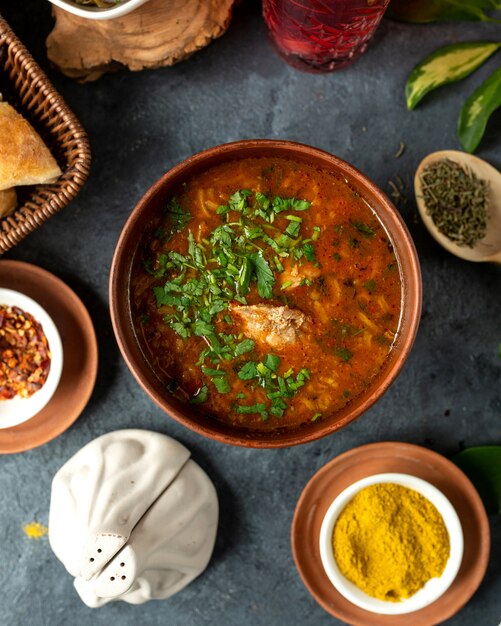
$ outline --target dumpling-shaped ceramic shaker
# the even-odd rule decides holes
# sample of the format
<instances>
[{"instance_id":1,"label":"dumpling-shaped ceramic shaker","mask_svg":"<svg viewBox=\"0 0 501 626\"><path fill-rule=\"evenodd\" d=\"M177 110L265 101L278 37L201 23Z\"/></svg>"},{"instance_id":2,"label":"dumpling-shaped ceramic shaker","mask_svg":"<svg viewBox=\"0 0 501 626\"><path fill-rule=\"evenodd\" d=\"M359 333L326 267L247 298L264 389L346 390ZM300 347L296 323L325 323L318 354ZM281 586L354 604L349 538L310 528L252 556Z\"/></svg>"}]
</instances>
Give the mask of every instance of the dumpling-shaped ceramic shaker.
<instances>
[{"instance_id":1,"label":"dumpling-shaped ceramic shaker","mask_svg":"<svg viewBox=\"0 0 501 626\"><path fill-rule=\"evenodd\" d=\"M74 585L82 600L90 607L99 607L112 600L122 600L138 605L151 599L165 599L183 588L204 571L209 561L215 544L218 518L218 502L215 488L206 474L190 457L189 451L177 441L162 434L144 430L131 429L111 432L90 442L65 463L53 478L49 520L49 540L54 553L75 578Z\"/></svg>"}]
</instances>

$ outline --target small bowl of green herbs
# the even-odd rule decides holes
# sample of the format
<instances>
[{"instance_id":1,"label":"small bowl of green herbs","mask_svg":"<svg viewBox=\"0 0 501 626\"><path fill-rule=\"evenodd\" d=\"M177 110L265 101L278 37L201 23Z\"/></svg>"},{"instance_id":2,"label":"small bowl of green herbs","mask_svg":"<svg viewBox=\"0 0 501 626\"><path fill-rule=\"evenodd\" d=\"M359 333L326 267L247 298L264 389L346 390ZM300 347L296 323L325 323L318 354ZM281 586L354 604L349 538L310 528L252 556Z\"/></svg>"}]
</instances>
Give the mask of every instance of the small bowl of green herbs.
<instances>
[{"instance_id":1,"label":"small bowl of green herbs","mask_svg":"<svg viewBox=\"0 0 501 626\"><path fill-rule=\"evenodd\" d=\"M106 20L120 17L134 10L146 2L148 0L48 0L55 5L79 17L96 20Z\"/></svg>"}]
</instances>

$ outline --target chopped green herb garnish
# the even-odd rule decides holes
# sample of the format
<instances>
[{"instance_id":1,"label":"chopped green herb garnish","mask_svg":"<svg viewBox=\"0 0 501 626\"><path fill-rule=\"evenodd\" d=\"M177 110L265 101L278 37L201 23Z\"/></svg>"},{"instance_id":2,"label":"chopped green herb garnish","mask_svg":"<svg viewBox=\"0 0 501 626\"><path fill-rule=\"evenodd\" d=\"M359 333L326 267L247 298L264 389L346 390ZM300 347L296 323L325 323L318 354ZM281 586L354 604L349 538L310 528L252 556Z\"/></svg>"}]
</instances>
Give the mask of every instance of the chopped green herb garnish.
<instances>
[{"instance_id":1,"label":"chopped green herb garnish","mask_svg":"<svg viewBox=\"0 0 501 626\"><path fill-rule=\"evenodd\" d=\"M240 356L250 351L254 348L255 343L252 339L246 338L238 344L236 346L234 352L235 356Z\"/></svg>"},{"instance_id":2,"label":"chopped green herb garnish","mask_svg":"<svg viewBox=\"0 0 501 626\"><path fill-rule=\"evenodd\" d=\"M226 367L233 367L240 379L263 389L269 402L235 408L240 413L258 412L263 420L272 416L281 417L287 408L286 398L291 398L306 384L310 374L305 367L296 374L290 368L283 376L279 375L280 357L269 353L262 361L244 361L243 357L254 350L255 344L253 340L242 335L225 334L217 324L223 321L230 326L234 324L227 310L231 301L246 305L248 296L254 288L262 299L272 299L274 289L279 293L274 272L284 272L283 259L289 257L293 263L306 260L318 264L313 243L320 236L321 228L315 225L305 239L303 231L303 218L296 213L308 210L311 204L303 199L274 197L241 188L230 196L227 203L216 208L216 213L222 222L202 239L196 239L193 231L187 234L187 251L183 253L170 250L145 263L148 272L158 279L164 278L165 282L154 287L155 300L163 315L164 322L182 338L203 337L206 345L201 350L197 365L208 382L204 384L191 400L195 405L205 402L212 387L219 393L225 394L231 391ZM186 227L192 216L174 198L167 207L172 221L171 234ZM281 228L276 226L277 214L288 212L283 218L287 222ZM306 278L301 281L301 285L311 285L312 281ZM282 283L280 290L292 285L293 281ZM242 400L246 395L241 393L236 396Z\"/></svg>"},{"instance_id":3,"label":"chopped green herb garnish","mask_svg":"<svg viewBox=\"0 0 501 626\"><path fill-rule=\"evenodd\" d=\"M237 413L242 414L260 414L262 420L265 421L269 418L265 403L258 403L253 405L234 405L233 408Z\"/></svg>"},{"instance_id":4,"label":"chopped green herb garnish","mask_svg":"<svg viewBox=\"0 0 501 626\"><path fill-rule=\"evenodd\" d=\"M216 377L212 379L212 380L218 392L222 394L225 394L231 391L231 387L228 381L227 377Z\"/></svg>"},{"instance_id":5,"label":"chopped green herb garnish","mask_svg":"<svg viewBox=\"0 0 501 626\"><path fill-rule=\"evenodd\" d=\"M314 226L312 230L313 230L313 232L311 238L314 241L318 240L319 236L320 238L321 228L317 226Z\"/></svg>"},{"instance_id":6,"label":"chopped green herb garnish","mask_svg":"<svg viewBox=\"0 0 501 626\"><path fill-rule=\"evenodd\" d=\"M309 261L314 263L318 263L317 262L314 245L310 243L305 243L303 246L303 250L305 258Z\"/></svg>"},{"instance_id":7,"label":"chopped green herb garnish","mask_svg":"<svg viewBox=\"0 0 501 626\"><path fill-rule=\"evenodd\" d=\"M370 293L374 292L374 291L376 287L376 283L374 279L370 279L364 283L364 288Z\"/></svg>"},{"instance_id":8,"label":"chopped green herb garnish","mask_svg":"<svg viewBox=\"0 0 501 626\"><path fill-rule=\"evenodd\" d=\"M208 387L204 384L191 399L189 403L196 404L200 404L206 402L206 401L208 397Z\"/></svg>"},{"instance_id":9,"label":"chopped green herb garnish","mask_svg":"<svg viewBox=\"0 0 501 626\"><path fill-rule=\"evenodd\" d=\"M335 355L340 358L343 362L347 362L352 358L353 354L349 349L345 348L340 348L335 350Z\"/></svg>"},{"instance_id":10,"label":"chopped green herb garnish","mask_svg":"<svg viewBox=\"0 0 501 626\"><path fill-rule=\"evenodd\" d=\"M264 363L271 371L276 372L280 364L280 358L277 356L272 354L268 354L265 359Z\"/></svg>"},{"instance_id":11,"label":"chopped green herb garnish","mask_svg":"<svg viewBox=\"0 0 501 626\"><path fill-rule=\"evenodd\" d=\"M275 280L275 278L268 263L261 252L257 252L250 256L255 268L257 279L257 287L260 297L267 299L272 297L272 290Z\"/></svg>"},{"instance_id":12,"label":"chopped green herb garnish","mask_svg":"<svg viewBox=\"0 0 501 626\"><path fill-rule=\"evenodd\" d=\"M169 215L171 220L171 227L170 231L171 235L175 233L183 230L192 217L190 212L182 207L179 203L175 197L167 204L166 211Z\"/></svg>"},{"instance_id":13,"label":"chopped green herb garnish","mask_svg":"<svg viewBox=\"0 0 501 626\"><path fill-rule=\"evenodd\" d=\"M242 380L249 380L254 378L258 376L257 363L250 361L245 363L243 367L238 371L238 377Z\"/></svg>"},{"instance_id":14,"label":"chopped green herb garnish","mask_svg":"<svg viewBox=\"0 0 501 626\"><path fill-rule=\"evenodd\" d=\"M322 417L322 413L318 412L314 414L311 419L311 422L315 422L316 421Z\"/></svg>"},{"instance_id":15,"label":"chopped green herb garnish","mask_svg":"<svg viewBox=\"0 0 501 626\"><path fill-rule=\"evenodd\" d=\"M367 238L371 238L375 235L375 231L369 226L363 222L358 221L354 220L350 220L350 224L361 234L365 237Z\"/></svg>"}]
</instances>

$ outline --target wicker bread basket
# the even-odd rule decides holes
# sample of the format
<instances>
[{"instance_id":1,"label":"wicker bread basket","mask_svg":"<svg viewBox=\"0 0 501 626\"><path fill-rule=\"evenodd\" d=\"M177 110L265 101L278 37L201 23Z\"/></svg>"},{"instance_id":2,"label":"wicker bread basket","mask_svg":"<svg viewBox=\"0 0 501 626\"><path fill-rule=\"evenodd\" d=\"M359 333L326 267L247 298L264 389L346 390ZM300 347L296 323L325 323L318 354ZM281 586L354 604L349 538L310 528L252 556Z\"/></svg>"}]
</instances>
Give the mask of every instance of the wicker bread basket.
<instances>
[{"instance_id":1,"label":"wicker bread basket","mask_svg":"<svg viewBox=\"0 0 501 626\"><path fill-rule=\"evenodd\" d=\"M72 200L78 192L87 178L90 164L90 150L86 135L75 116L70 110L26 49L0 15L0 91L4 100L8 102L29 121L42 138L56 159L63 173L55 183L22 188L18 188L18 207L12 215L0 221L0 255L16 244Z\"/></svg>"}]
</instances>

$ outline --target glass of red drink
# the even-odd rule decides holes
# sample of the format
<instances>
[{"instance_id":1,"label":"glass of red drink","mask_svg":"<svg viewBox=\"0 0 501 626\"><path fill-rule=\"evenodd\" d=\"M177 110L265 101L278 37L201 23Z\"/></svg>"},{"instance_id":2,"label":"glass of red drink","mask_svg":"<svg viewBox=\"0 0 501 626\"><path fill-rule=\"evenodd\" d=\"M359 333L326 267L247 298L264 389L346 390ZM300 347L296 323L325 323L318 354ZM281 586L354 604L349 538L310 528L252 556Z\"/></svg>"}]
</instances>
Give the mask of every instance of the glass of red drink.
<instances>
[{"instance_id":1,"label":"glass of red drink","mask_svg":"<svg viewBox=\"0 0 501 626\"><path fill-rule=\"evenodd\" d=\"M339 69L350 63L363 53L381 20L390 0L263 0L263 13L277 51L286 62L299 69L316 72L327 72Z\"/></svg>"}]
</instances>

